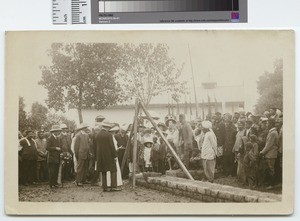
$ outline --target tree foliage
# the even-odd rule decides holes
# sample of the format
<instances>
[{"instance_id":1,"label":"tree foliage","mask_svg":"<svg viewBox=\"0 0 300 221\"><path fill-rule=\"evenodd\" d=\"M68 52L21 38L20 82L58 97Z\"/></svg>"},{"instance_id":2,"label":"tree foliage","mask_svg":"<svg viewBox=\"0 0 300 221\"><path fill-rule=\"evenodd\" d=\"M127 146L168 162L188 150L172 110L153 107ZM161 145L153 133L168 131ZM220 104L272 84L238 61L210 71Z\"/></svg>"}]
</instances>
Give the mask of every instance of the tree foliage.
<instances>
[{"instance_id":1,"label":"tree foliage","mask_svg":"<svg viewBox=\"0 0 300 221\"><path fill-rule=\"evenodd\" d=\"M261 76L260 76L258 81L257 82L257 89L260 96L258 100L258 102L256 106L256 111L257 113L261 113L270 108L273 107L283 110L283 60L279 59L274 62L274 69L273 73L267 72L267 71Z\"/></svg>"},{"instance_id":2,"label":"tree foliage","mask_svg":"<svg viewBox=\"0 0 300 221\"><path fill-rule=\"evenodd\" d=\"M24 129L25 131L28 125L27 114L25 110L25 106L24 99L23 97L19 97L19 110L18 125L18 129L20 132L24 132Z\"/></svg>"},{"instance_id":3,"label":"tree foliage","mask_svg":"<svg viewBox=\"0 0 300 221\"><path fill-rule=\"evenodd\" d=\"M152 98L165 92L170 92L173 98L177 100L179 96L185 89L185 82L180 82L178 79L181 75L183 67L183 63L178 69L174 61L169 55L169 47L165 44L155 44L143 43L138 45L130 44L123 44L123 53L121 65L121 71L120 75L122 80L122 90L127 99L138 97L146 106L150 103Z\"/></svg>"},{"instance_id":4,"label":"tree foliage","mask_svg":"<svg viewBox=\"0 0 300 221\"><path fill-rule=\"evenodd\" d=\"M65 117L65 116L52 113L49 112L48 108L41 104L37 102L33 103L31 107L31 110L28 114L24 109L25 105L24 103L24 99L21 97L19 97L19 131L23 132L29 128L35 131L37 131L43 129L48 132L54 124L65 124L67 125L69 129L73 130L77 127L75 121L70 120Z\"/></svg>"},{"instance_id":5,"label":"tree foliage","mask_svg":"<svg viewBox=\"0 0 300 221\"><path fill-rule=\"evenodd\" d=\"M120 63L119 48L116 44L108 43L79 43L71 44L53 43L48 54L51 57L52 61L50 66L42 66L42 79L39 83L45 87L48 91L48 98L46 102L49 108L53 108L57 111L60 110L65 111L66 106L70 108L77 108L79 115L79 122L83 121L81 112L83 108L91 108L102 109L109 105L113 105L121 99L120 93L120 87L116 82L116 71Z\"/></svg>"},{"instance_id":6,"label":"tree foliage","mask_svg":"<svg viewBox=\"0 0 300 221\"><path fill-rule=\"evenodd\" d=\"M31 111L28 118L29 125L31 126L31 129L36 130L40 130L42 125L47 121L47 119L48 109L44 106L41 104L37 102L34 102L31 107Z\"/></svg>"}]
</instances>

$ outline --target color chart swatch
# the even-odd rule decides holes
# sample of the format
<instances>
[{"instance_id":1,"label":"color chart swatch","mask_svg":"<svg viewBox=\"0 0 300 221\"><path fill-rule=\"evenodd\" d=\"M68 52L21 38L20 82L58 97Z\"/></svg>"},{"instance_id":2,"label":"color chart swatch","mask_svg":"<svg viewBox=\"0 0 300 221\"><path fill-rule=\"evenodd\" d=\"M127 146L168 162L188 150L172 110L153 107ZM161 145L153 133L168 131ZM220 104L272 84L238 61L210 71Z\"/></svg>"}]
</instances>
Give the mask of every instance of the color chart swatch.
<instances>
[{"instance_id":1,"label":"color chart swatch","mask_svg":"<svg viewBox=\"0 0 300 221\"><path fill-rule=\"evenodd\" d=\"M99 0L99 12L112 12L116 13L118 12L122 13L131 12L179 12L186 11L184 12L203 11L239 11L239 4L238 0L141 0L143 1L135 0L131 0L127 1L117 0L109 1Z\"/></svg>"}]
</instances>

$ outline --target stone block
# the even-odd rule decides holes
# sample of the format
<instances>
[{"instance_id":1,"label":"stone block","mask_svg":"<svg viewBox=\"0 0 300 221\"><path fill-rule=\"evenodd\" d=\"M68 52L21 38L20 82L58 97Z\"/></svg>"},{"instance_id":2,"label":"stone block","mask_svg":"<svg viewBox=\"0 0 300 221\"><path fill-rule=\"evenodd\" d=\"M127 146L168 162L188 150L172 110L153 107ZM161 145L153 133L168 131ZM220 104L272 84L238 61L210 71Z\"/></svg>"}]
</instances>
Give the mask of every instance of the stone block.
<instances>
[{"instance_id":1,"label":"stone block","mask_svg":"<svg viewBox=\"0 0 300 221\"><path fill-rule=\"evenodd\" d=\"M169 181L164 180L160 180L160 185L166 187L167 186L167 182Z\"/></svg>"},{"instance_id":2,"label":"stone block","mask_svg":"<svg viewBox=\"0 0 300 221\"><path fill-rule=\"evenodd\" d=\"M153 183L151 184L155 183L155 178L151 177L148 177L147 180L148 183Z\"/></svg>"},{"instance_id":3,"label":"stone block","mask_svg":"<svg viewBox=\"0 0 300 221\"><path fill-rule=\"evenodd\" d=\"M201 201L203 201L203 196L201 194L197 193L195 193L193 197L195 199Z\"/></svg>"},{"instance_id":4,"label":"stone block","mask_svg":"<svg viewBox=\"0 0 300 221\"><path fill-rule=\"evenodd\" d=\"M173 192L175 195L182 196L183 193L182 190L176 189L174 189Z\"/></svg>"},{"instance_id":5,"label":"stone block","mask_svg":"<svg viewBox=\"0 0 300 221\"><path fill-rule=\"evenodd\" d=\"M245 197L245 201L248 202L258 202L258 197L256 196L246 195Z\"/></svg>"},{"instance_id":6,"label":"stone block","mask_svg":"<svg viewBox=\"0 0 300 221\"><path fill-rule=\"evenodd\" d=\"M169 188L173 188L173 189L177 188L177 183L170 181L169 182L168 180L167 185Z\"/></svg>"},{"instance_id":7,"label":"stone block","mask_svg":"<svg viewBox=\"0 0 300 221\"><path fill-rule=\"evenodd\" d=\"M234 198L234 194L228 191L222 191L220 190L218 194L218 197L222 199L231 201L232 202Z\"/></svg>"},{"instance_id":8,"label":"stone block","mask_svg":"<svg viewBox=\"0 0 300 221\"><path fill-rule=\"evenodd\" d=\"M237 202L245 202L245 196L240 194L234 194L234 201Z\"/></svg>"},{"instance_id":9,"label":"stone block","mask_svg":"<svg viewBox=\"0 0 300 221\"><path fill-rule=\"evenodd\" d=\"M206 193L206 189L208 188L201 186L197 186L197 192L203 195L207 194Z\"/></svg>"},{"instance_id":10,"label":"stone block","mask_svg":"<svg viewBox=\"0 0 300 221\"><path fill-rule=\"evenodd\" d=\"M197 193L197 186L191 185L187 185L187 191L195 193L196 191Z\"/></svg>"},{"instance_id":11,"label":"stone block","mask_svg":"<svg viewBox=\"0 0 300 221\"><path fill-rule=\"evenodd\" d=\"M210 192L210 196L211 196L215 198L219 197L218 196L219 190L213 189L212 188Z\"/></svg>"},{"instance_id":12,"label":"stone block","mask_svg":"<svg viewBox=\"0 0 300 221\"><path fill-rule=\"evenodd\" d=\"M185 191L187 190L187 188L186 184L181 184L180 182L177 186L178 189Z\"/></svg>"},{"instance_id":13,"label":"stone block","mask_svg":"<svg viewBox=\"0 0 300 221\"><path fill-rule=\"evenodd\" d=\"M205 195L204 194L202 198L204 202L216 202L216 199L210 196Z\"/></svg>"}]
</instances>

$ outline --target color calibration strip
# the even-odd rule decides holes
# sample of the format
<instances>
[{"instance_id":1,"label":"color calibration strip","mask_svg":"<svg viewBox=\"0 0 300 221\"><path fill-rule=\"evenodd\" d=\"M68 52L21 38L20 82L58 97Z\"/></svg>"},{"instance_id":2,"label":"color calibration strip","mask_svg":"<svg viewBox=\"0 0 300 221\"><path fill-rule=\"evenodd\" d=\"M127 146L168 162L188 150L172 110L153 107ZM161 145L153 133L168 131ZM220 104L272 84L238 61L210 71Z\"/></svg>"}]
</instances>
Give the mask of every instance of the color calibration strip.
<instances>
[{"instance_id":1,"label":"color calibration strip","mask_svg":"<svg viewBox=\"0 0 300 221\"><path fill-rule=\"evenodd\" d=\"M52 16L53 24L109 24L155 23L239 23L247 22L248 16L247 0L124 0L52 0Z\"/></svg>"},{"instance_id":2,"label":"color calibration strip","mask_svg":"<svg viewBox=\"0 0 300 221\"><path fill-rule=\"evenodd\" d=\"M122 13L137 12L179 12L202 11L238 11L239 7L238 0L144 0L140 1L136 0L125 1L117 0L110 1L100 0L99 3L99 12L101 13L118 12Z\"/></svg>"}]
</instances>

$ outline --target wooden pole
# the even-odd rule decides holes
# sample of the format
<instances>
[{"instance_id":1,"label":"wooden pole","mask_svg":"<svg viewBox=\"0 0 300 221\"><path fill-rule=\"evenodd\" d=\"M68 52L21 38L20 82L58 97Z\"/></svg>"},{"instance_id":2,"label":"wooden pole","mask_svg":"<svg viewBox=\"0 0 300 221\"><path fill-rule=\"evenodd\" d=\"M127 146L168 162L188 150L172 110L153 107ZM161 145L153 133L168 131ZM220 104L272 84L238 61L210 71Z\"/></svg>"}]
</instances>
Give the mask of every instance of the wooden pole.
<instances>
[{"instance_id":1,"label":"wooden pole","mask_svg":"<svg viewBox=\"0 0 300 221\"><path fill-rule=\"evenodd\" d=\"M135 105L135 110L134 125L133 136L134 140L133 153L133 165L132 182L133 182L132 185L133 189L135 189L136 177L135 178L136 172L136 168L137 150L137 126L138 122L137 117L138 119L139 105L140 103L138 98L136 98Z\"/></svg>"},{"instance_id":2,"label":"wooden pole","mask_svg":"<svg viewBox=\"0 0 300 221\"><path fill-rule=\"evenodd\" d=\"M192 78L193 83L194 93L196 108L196 118L198 118L198 106L197 95L196 91L195 82L193 68L191 57L191 54L189 45L188 43L189 55L191 68Z\"/></svg>"},{"instance_id":3,"label":"wooden pole","mask_svg":"<svg viewBox=\"0 0 300 221\"><path fill-rule=\"evenodd\" d=\"M192 180L194 180L194 179L184 165L172 147L168 141L162 133L160 129L158 127L149 113L146 109L144 105L141 102L140 105L143 110L150 121L161 137L166 144L167 146L170 150L172 154L175 158L180 167L188 178Z\"/></svg>"},{"instance_id":4,"label":"wooden pole","mask_svg":"<svg viewBox=\"0 0 300 221\"><path fill-rule=\"evenodd\" d=\"M128 154L128 153L130 154L129 152L130 142L133 135L133 131L134 127L132 125L131 130L129 136L129 138L126 145L124 154L122 159L121 166L121 172L123 175L123 172L126 160L127 160ZM134 118L133 124L134 126L135 120Z\"/></svg>"}]
</instances>

